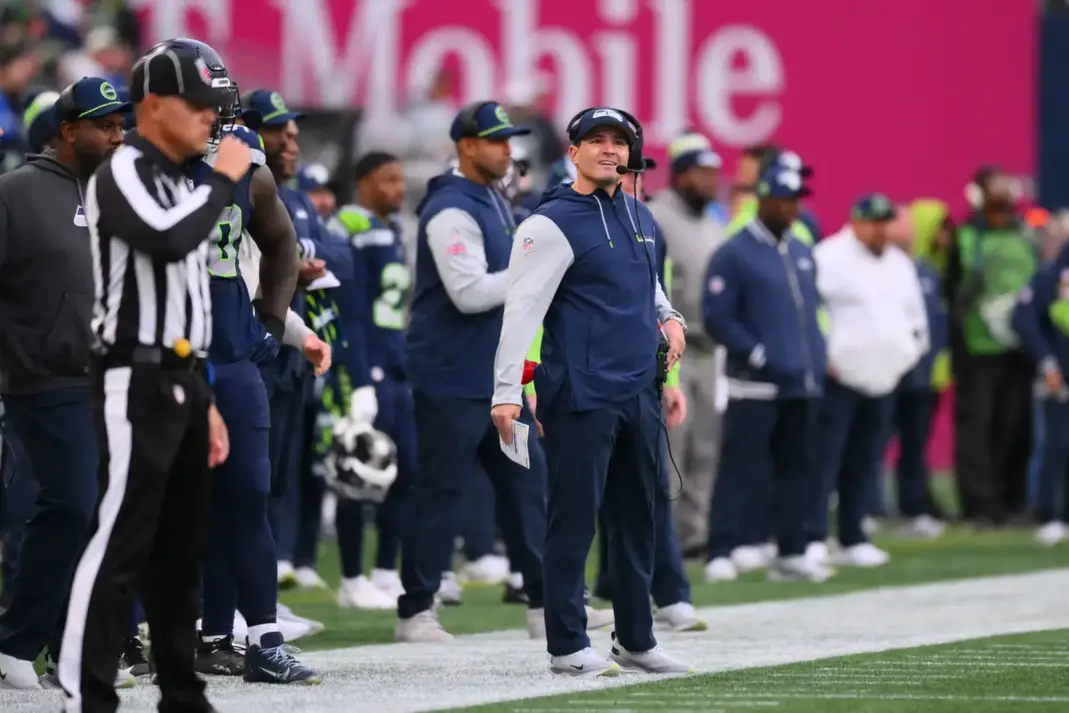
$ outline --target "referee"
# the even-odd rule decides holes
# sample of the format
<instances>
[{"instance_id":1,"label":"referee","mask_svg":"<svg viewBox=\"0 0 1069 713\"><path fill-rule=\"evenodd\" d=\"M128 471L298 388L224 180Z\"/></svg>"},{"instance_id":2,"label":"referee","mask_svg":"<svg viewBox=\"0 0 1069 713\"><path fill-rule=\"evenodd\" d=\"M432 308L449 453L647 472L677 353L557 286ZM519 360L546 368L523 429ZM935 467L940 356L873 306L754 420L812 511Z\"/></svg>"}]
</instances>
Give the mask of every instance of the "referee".
<instances>
[{"instance_id":1,"label":"referee","mask_svg":"<svg viewBox=\"0 0 1069 713\"><path fill-rule=\"evenodd\" d=\"M193 672L197 591L205 545L210 469L228 456L228 437L205 380L212 316L207 265L209 233L232 197L234 183L249 169L249 149L237 139L222 139L212 175L194 190L186 180L180 164L203 153L217 123L218 107L225 101L225 90L214 85L203 62L183 48L168 48L143 57L135 66L131 83L138 135L101 166L87 185L86 198L96 292L93 326L96 347L92 365L94 407L100 451L101 494L94 531L75 573L58 668L59 680L68 697L67 713L112 713L119 704L113 685L136 585L151 629L163 710L212 711L204 695L204 683Z\"/></svg>"},{"instance_id":2,"label":"referee","mask_svg":"<svg viewBox=\"0 0 1069 713\"><path fill-rule=\"evenodd\" d=\"M570 158L577 168L574 183L553 188L517 231L509 260L503 324L496 356L492 417L504 443L512 443L512 424L521 414L523 361L540 325L544 324L542 362L534 375L548 469L547 529L543 562L545 619L551 672L576 676L613 675L622 667L653 673L684 673L691 668L664 653L653 638L650 593L656 538L654 513L663 429L658 384L685 349L684 319L672 308L659 283L654 252L654 220L646 205L623 192L619 176L642 168L642 129L630 114L611 108L593 108L577 114L568 125ZM608 528L609 554L616 587L613 600L616 628L609 661L590 647L582 599L585 568L599 510L603 503ZM667 340L667 355L659 364L660 322Z\"/></svg>"}]
</instances>

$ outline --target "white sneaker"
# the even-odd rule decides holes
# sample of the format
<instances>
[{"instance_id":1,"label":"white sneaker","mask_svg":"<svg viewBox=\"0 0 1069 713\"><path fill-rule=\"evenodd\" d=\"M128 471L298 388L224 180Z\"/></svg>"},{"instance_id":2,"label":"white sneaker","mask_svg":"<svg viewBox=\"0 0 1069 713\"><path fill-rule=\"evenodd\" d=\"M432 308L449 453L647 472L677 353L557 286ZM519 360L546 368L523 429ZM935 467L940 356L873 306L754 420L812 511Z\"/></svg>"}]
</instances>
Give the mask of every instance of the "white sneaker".
<instances>
[{"instance_id":1,"label":"white sneaker","mask_svg":"<svg viewBox=\"0 0 1069 713\"><path fill-rule=\"evenodd\" d=\"M398 642L417 643L446 643L454 641L454 637L441 626L435 611L431 610L425 610L408 619L398 619L395 630L395 637Z\"/></svg>"},{"instance_id":2,"label":"white sneaker","mask_svg":"<svg viewBox=\"0 0 1069 713\"><path fill-rule=\"evenodd\" d=\"M770 564L767 573L767 580L777 582L790 582L794 581L821 582L827 581L834 574L834 570L827 566L815 561L804 555L797 555L788 557L779 557Z\"/></svg>"},{"instance_id":3,"label":"white sneaker","mask_svg":"<svg viewBox=\"0 0 1069 713\"><path fill-rule=\"evenodd\" d=\"M707 563L704 571L705 581L709 583L733 581L738 578L738 570L732 560L726 557L718 557Z\"/></svg>"},{"instance_id":4,"label":"white sneaker","mask_svg":"<svg viewBox=\"0 0 1069 713\"><path fill-rule=\"evenodd\" d=\"M355 578L349 578L343 579L339 588L337 598L338 606L344 608L350 608L376 610L391 610L397 607L397 600L377 587L365 576L361 575Z\"/></svg>"},{"instance_id":5,"label":"white sneaker","mask_svg":"<svg viewBox=\"0 0 1069 713\"><path fill-rule=\"evenodd\" d=\"M759 546L766 561L766 565L776 558L778 555L778 547L776 543L772 542Z\"/></svg>"},{"instance_id":6,"label":"white sneaker","mask_svg":"<svg viewBox=\"0 0 1069 713\"><path fill-rule=\"evenodd\" d=\"M688 602L679 602L656 610L653 617L655 625L677 632L684 632L705 631L708 627L707 623L697 616L694 606Z\"/></svg>"},{"instance_id":7,"label":"white sneaker","mask_svg":"<svg viewBox=\"0 0 1069 713\"><path fill-rule=\"evenodd\" d=\"M120 669L117 671L114 686L117 689L125 689L135 687L137 686L137 680L128 669Z\"/></svg>"},{"instance_id":8,"label":"white sneaker","mask_svg":"<svg viewBox=\"0 0 1069 713\"><path fill-rule=\"evenodd\" d=\"M612 643L609 656L609 660L616 663L625 671L637 671L656 674L689 673L695 673L693 667L667 654L659 644L645 652L628 652L619 642L614 631L612 638Z\"/></svg>"},{"instance_id":9,"label":"white sneaker","mask_svg":"<svg viewBox=\"0 0 1069 713\"><path fill-rule=\"evenodd\" d=\"M314 568L310 567L301 567L294 570L294 574L298 587L302 589L329 589L327 583L322 579Z\"/></svg>"},{"instance_id":10,"label":"white sneaker","mask_svg":"<svg viewBox=\"0 0 1069 713\"><path fill-rule=\"evenodd\" d=\"M755 546L743 546L735 548L731 553L730 558L738 573L742 573L759 570L767 567L770 559L766 558L764 550L762 546L753 545Z\"/></svg>"},{"instance_id":11,"label":"white sneaker","mask_svg":"<svg viewBox=\"0 0 1069 713\"><path fill-rule=\"evenodd\" d=\"M458 605L462 603L462 589L453 571L443 573L437 597L442 604L449 605Z\"/></svg>"},{"instance_id":12,"label":"white sneaker","mask_svg":"<svg viewBox=\"0 0 1069 713\"><path fill-rule=\"evenodd\" d=\"M620 672L619 666L596 653L590 646L577 652L563 656L550 656L550 672L554 674L581 677L589 676L608 677L618 676Z\"/></svg>"},{"instance_id":13,"label":"white sneaker","mask_svg":"<svg viewBox=\"0 0 1069 713\"><path fill-rule=\"evenodd\" d=\"M285 641L291 641L308 636L318 634L325 630L325 625L321 622L297 615L287 606L281 603L276 604L276 620ZM292 630L296 635L287 635L287 630ZM303 633L297 630L297 626L303 627ZM296 625L291 627L290 624Z\"/></svg>"},{"instance_id":14,"label":"white sneaker","mask_svg":"<svg viewBox=\"0 0 1069 713\"><path fill-rule=\"evenodd\" d=\"M297 585L297 581L294 568L291 562L285 561L277 561L277 581L280 589L288 589Z\"/></svg>"},{"instance_id":15,"label":"white sneaker","mask_svg":"<svg viewBox=\"0 0 1069 713\"><path fill-rule=\"evenodd\" d=\"M806 558L818 564L827 564L829 557L829 548L826 542L816 541L808 544L805 553Z\"/></svg>"},{"instance_id":16,"label":"white sneaker","mask_svg":"<svg viewBox=\"0 0 1069 713\"><path fill-rule=\"evenodd\" d=\"M40 689L41 685L32 661L21 660L5 654L0 653L0 688L21 689Z\"/></svg>"},{"instance_id":17,"label":"white sneaker","mask_svg":"<svg viewBox=\"0 0 1069 713\"><path fill-rule=\"evenodd\" d=\"M587 605L585 609L587 617L587 625L586 627L587 631L601 629L609 626L614 623L614 613L611 609L607 610L599 610Z\"/></svg>"},{"instance_id":18,"label":"white sneaker","mask_svg":"<svg viewBox=\"0 0 1069 713\"><path fill-rule=\"evenodd\" d=\"M545 613L543 608L536 609L527 609L526 621L529 637L534 640L542 640L546 639Z\"/></svg>"},{"instance_id":19,"label":"white sneaker","mask_svg":"<svg viewBox=\"0 0 1069 713\"><path fill-rule=\"evenodd\" d=\"M1052 521L1038 528L1035 534L1035 540L1041 545L1047 547L1052 547L1068 540L1069 540L1069 527L1064 523L1057 521Z\"/></svg>"},{"instance_id":20,"label":"white sneaker","mask_svg":"<svg viewBox=\"0 0 1069 713\"><path fill-rule=\"evenodd\" d=\"M460 579L465 586L491 586L500 584L508 580L510 566L507 558L499 555L486 555L464 565L460 574Z\"/></svg>"},{"instance_id":21,"label":"white sneaker","mask_svg":"<svg viewBox=\"0 0 1069 713\"><path fill-rule=\"evenodd\" d=\"M882 524L880 520L875 517L867 516L862 519L861 526L863 532L870 537L879 532L882 528Z\"/></svg>"},{"instance_id":22,"label":"white sneaker","mask_svg":"<svg viewBox=\"0 0 1069 713\"><path fill-rule=\"evenodd\" d=\"M890 561L890 555L869 542L865 542L845 548L840 552L830 555L829 564L836 566L867 568L883 566Z\"/></svg>"},{"instance_id":23,"label":"white sneaker","mask_svg":"<svg viewBox=\"0 0 1069 713\"><path fill-rule=\"evenodd\" d=\"M944 523L929 515L922 515L907 521L900 530L900 534L905 537L925 539L935 539L943 535L946 527Z\"/></svg>"},{"instance_id":24,"label":"white sneaker","mask_svg":"<svg viewBox=\"0 0 1069 713\"><path fill-rule=\"evenodd\" d=\"M398 572L394 570L373 569L371 575L371 583L382 591L396 600L404 593L404 588L401 582Z\"/></svg>"}]
</instances>

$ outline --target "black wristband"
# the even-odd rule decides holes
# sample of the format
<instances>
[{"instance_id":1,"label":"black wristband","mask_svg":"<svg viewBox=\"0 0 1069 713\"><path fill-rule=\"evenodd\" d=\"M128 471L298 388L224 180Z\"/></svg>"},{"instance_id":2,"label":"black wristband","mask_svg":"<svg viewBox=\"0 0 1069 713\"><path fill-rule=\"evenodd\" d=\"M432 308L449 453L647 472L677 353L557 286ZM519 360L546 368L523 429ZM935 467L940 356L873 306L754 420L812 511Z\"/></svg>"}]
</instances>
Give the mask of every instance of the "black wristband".
<instances>
[{"instance_id":1,"label":"black wristband","mask_svg":"<svg viewBox=\"0 0 1069 713\"><path fill-rule=\"evenodd\" d=\"M285 322L276 316L272 315L266 315L261 318L261 321L267 330L276 341L281 345L285 332Z\"/></svg>"}]
</instances>

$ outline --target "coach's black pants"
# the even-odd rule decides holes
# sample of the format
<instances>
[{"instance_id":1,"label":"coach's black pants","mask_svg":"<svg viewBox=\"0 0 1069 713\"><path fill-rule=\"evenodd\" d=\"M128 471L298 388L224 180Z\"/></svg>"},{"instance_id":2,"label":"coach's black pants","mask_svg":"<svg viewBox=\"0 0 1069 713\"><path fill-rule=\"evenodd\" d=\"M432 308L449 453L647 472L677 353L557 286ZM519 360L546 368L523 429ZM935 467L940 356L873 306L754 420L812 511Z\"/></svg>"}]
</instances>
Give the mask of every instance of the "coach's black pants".
<instances>
[{"instance_id":1,"label":"coach's black pants","mask_svg":"<svg viewBox=\"0 0 1069 713\"><path fill-rule=\"evenodd\" d=\"M198 586L206 539L210 478L208 463L208 388L198 374L138 364L132 367L113 368L94 374L94 414L100 446L100 499L89 542L75 572L58 668L59 680L68 696L67 713L112 713L119 707L114 681L135 593L140 593L150 630L162 699L159 710L164 713L195 713L211 710L204 694L204 684L193 672L194 644Z\"/></svg>"}]
</instances>

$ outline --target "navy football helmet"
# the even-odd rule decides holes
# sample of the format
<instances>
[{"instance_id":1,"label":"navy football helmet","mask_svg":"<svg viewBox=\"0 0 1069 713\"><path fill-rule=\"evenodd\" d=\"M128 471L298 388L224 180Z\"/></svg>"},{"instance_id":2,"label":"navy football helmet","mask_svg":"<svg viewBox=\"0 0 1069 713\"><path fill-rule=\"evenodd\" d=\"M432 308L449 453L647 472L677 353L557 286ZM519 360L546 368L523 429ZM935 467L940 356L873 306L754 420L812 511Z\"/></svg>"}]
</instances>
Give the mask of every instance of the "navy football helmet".
<instances>
[{"instance_id":1,"label":"navy football helmet","mask_svg":"<svg viewBox=\"0 0 1069 713\"><path fill-rule=\"evenodd\" d=\"M161 48L179 48L196 53L205 64L213 87L224 89L226 98L224 102L218 109L218 119L213 129L211 143L218 143L225 127L234 123L240 113L240 97L237 83L229 74L227 67L220 54L208 44L192 38L173 38L159 43L147 51L146 56Z\"/></svg>"}]
</instances>

